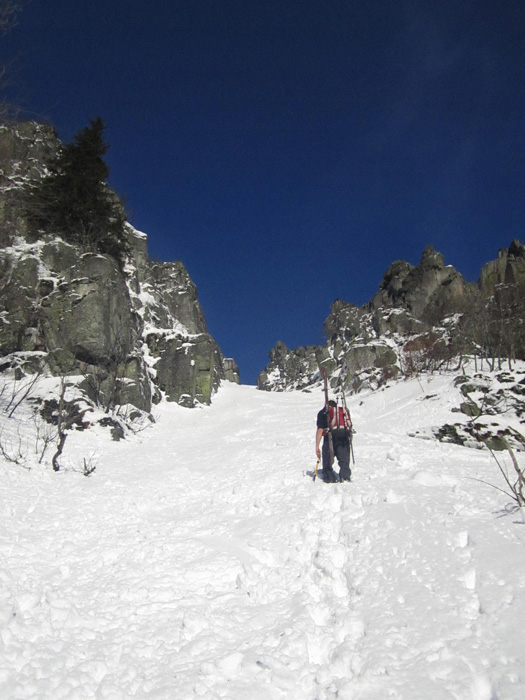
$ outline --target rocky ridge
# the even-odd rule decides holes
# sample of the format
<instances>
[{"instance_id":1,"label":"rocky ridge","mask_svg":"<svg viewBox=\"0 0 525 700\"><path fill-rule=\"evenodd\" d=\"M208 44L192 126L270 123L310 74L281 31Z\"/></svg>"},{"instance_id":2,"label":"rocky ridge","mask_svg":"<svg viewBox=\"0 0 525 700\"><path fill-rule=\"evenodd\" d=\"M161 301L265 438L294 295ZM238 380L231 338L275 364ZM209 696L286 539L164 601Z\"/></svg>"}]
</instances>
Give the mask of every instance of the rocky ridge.
<instances>
[{"instance_id":1,"label":"rocky ridge","mask_svg":"<svg viewBox=\"0 0 525 700\"><path fill-rule=\"evenodd\" d=\"M90 400L106 407L129 404L146 412L163 397L187 407L200 403L208 404L223 379L239 382L238 369L234 361L223 356L217 343L208 331L196 288L182 262L154 263L148 257L146 235L125 224L129 251L124 267L110 256L85 252L50 232L36 239L32 237L18 197L27 179L41 176L45 171L45 161L61 147L53 127L26 122L0 129L0 369L26 373L44 371L55 375L80 378L80 385Z\"/></svg>"},{"instance_id":2,"label":"rocky ridge","mask_svg":"<svg viewBox=\"0 0 525 700\"><path fill-rule=\"evenodd\" d=\"M325 345L314 345L290 349L280 341L269 351L270 362L258 377L258 389L271 391L306 390L320 382L319 366L326 366L333 387L341 383L347 392L356 392L363 388L377 388L390 379L412 373L418 369L433 369L456 361L464 353L486 353L477 340L467 339L466 325L474 323L478 313L489 299L499 303L506 293L508 315L502 319L517 330L518 338L513 340L513 358L525 359L525 346L523 338L523 292L525 285L525 246L514 240L509 248L500 250L497 259L482 268L479 284L468 284L454 267L446 265L442 255L429 245L423 252L420 263L416 267L403 260L396 261L387 269L377 292L369 302L361 307L338 299L331 306L331 312L324 324L327 341ZM488 329L487 336L492 349L497 346L493 330ZM514 302L508 300L509 292L515 296Z\"/></svg>"}]
</instances>

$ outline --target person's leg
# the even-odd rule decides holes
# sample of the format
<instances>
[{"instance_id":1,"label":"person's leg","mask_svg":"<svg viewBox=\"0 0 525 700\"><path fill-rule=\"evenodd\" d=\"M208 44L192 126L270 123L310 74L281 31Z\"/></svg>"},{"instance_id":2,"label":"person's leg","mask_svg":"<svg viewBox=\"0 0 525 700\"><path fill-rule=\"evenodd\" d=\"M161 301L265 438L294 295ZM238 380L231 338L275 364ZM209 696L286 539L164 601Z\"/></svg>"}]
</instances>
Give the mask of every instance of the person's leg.
<instances>
[{"instance_id":1,"label":"person's leg","mask_svg":"<svg viewBox=\"0 0 525 700\"><path fill-rule=\"evenodd\" d=\"M339 474L341 481L349 481L351 477L350 460L350 448L349 439L345 437L345 438L335 441L334 442L334 452L338 462L340 471Z\"/></svg>"},{"instance_id":2,"label":"person's leg","mask_svg":"<svg viewBox=\"0 0 525 700\"><path fill-rule=\"evenodd\" d=\"M333 482L337 479L333 470L332 459L330 452L330 448L328 439L326 437L323 442L322 449L323 478L325 482Z\"/></svg>"}]
</instances>

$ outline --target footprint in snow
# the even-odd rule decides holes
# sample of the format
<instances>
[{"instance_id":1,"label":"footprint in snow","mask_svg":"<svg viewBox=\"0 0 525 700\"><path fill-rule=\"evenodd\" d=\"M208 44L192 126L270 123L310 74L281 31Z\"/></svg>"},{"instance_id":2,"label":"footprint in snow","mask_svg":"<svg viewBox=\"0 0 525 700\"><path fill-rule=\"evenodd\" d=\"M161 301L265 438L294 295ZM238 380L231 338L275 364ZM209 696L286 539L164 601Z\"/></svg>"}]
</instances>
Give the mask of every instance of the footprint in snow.
<instances>
[{"instance_id":1,"label":"footprint in snow","mask_svg":"<svg viewBox=\"0 0 525 700\"><path fill-rule=\"evenodd\" d=\"M457 534L456 539L456 546L459 548L464 548L468 546L469 544L469 535L468 531L462 531Z\"/></svg>"},{"instance_id":2,"label":"footprint in snow","mask_svg":"<svg viewBox=\"0 0 525 700\"><path fill-rule=\"evenodd\" d=\"M468 570L463 574L462 579L466 588L470 590L476 590L476 570L472 568Z\"/></svg>"},{"instance_id":3,"label":"footprint in snow","mask_svg":"<svg viewBox=\"0 0 525 700\"><path fill-rule=\"evenodd\" d=\"M341 494L332 493L326 501L326 507L334 513L337 513L341 511L342 503L343 499Z\"/></svg>"},{"instance_id":4,"label":"footprint in snow","mask_svg":"<svg viewBox=\"0 0 525 700\"><path fill-rule=\"evenodd\" d=\"M386 503L393 504L401 503L404 499L403 495L398 494L392 490L389 490L386 495L384 500Z\"/></svg>"}]
</instances>

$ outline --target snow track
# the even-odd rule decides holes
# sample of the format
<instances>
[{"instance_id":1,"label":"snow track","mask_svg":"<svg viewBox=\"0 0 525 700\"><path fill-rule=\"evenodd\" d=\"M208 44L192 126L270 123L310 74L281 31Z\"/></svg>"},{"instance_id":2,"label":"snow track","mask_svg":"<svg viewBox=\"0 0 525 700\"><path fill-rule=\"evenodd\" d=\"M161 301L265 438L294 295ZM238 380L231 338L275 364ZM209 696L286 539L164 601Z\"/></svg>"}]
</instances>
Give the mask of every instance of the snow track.
<instances>
[{"instance_id":1,"label":"snow track","mask_svg":"<svg viewBox=\"0 0 525 700\"><path fill-rule=\"evenodd\" d=\"M354 481L350 484L313 483L315 416L323 402L321 394L266 394L249 387L225 386L209 408L190 411L166 405L154 427L123 443L108 443L102 433L77 433L67 445L74 455L90 454L98 447L98 470L88 480L73 472L22 471L10 465L2 466L2 523L0 578L0 697L15 700L37 698L59 700L189 699L270 700L422 700L520 700L525 694L525 670L522 634L525 606L524 528L503 494L469 478L498 479L487 453L407 437L407 432L448 416L450 379L443 376L432 381L425 400L418 383L403 383L350 405L357 430Z\"/></svg>"}]
</instances>

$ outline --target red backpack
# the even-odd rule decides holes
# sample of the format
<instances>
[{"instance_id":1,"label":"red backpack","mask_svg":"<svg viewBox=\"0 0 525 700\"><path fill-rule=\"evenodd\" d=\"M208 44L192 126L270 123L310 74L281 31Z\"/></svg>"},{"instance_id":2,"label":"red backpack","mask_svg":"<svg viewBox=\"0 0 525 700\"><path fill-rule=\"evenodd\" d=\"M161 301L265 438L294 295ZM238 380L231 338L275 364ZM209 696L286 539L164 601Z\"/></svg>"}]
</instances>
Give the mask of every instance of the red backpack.
<instances>
[{"instance_id":1,"label":"red backpack","mask_svg":"<svg viewBox=\"0 0 525 700\"><path fill-rule=\"evenodd\" d=\"M328 428L333 435L348 435L352 429L352 425L349 413L346 407L340 406L336 407L328 406Z\"/></svg>"}]
</instances>

